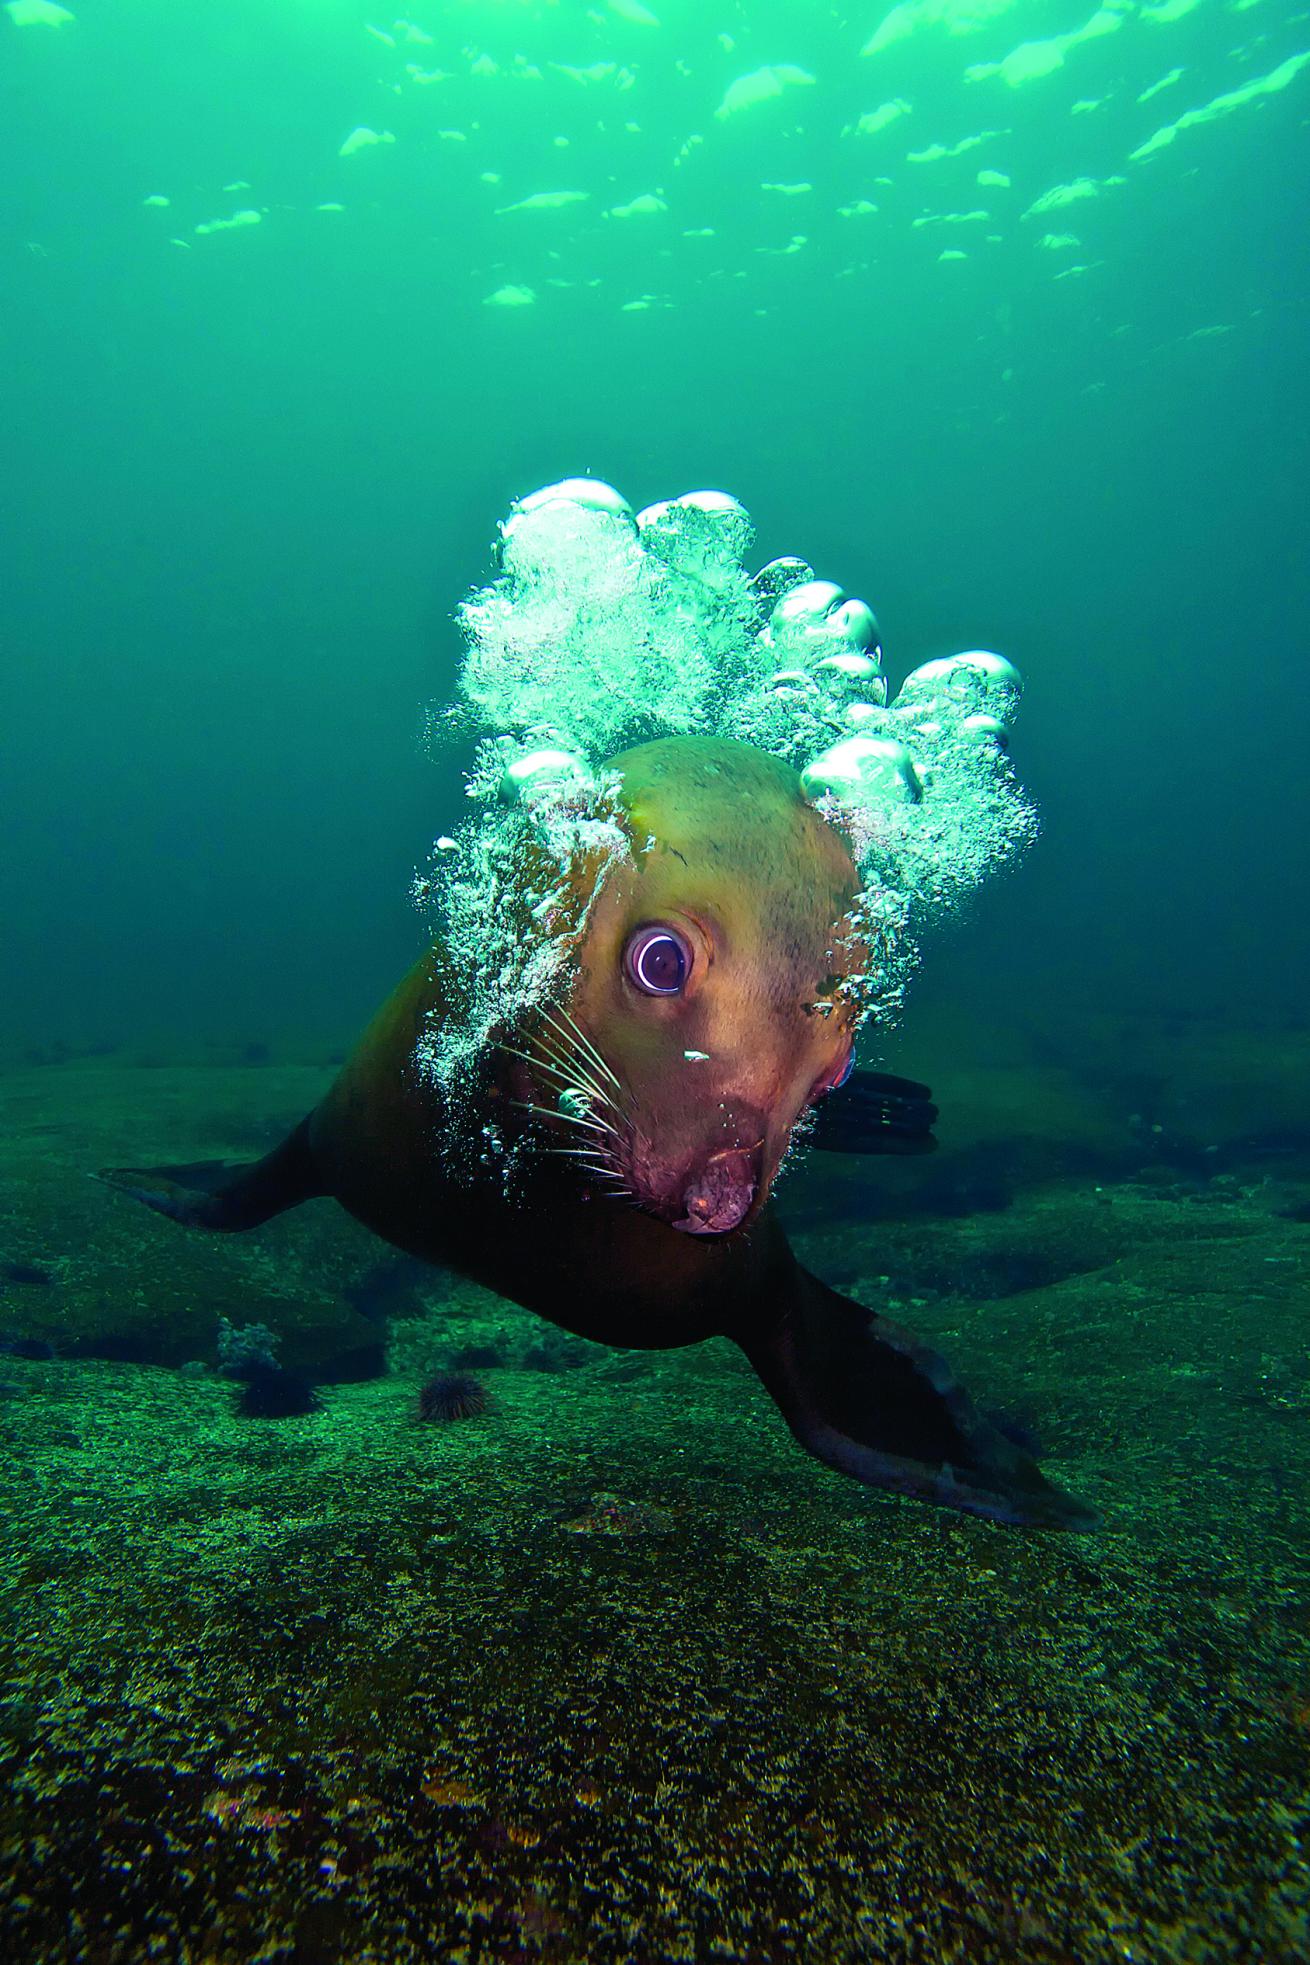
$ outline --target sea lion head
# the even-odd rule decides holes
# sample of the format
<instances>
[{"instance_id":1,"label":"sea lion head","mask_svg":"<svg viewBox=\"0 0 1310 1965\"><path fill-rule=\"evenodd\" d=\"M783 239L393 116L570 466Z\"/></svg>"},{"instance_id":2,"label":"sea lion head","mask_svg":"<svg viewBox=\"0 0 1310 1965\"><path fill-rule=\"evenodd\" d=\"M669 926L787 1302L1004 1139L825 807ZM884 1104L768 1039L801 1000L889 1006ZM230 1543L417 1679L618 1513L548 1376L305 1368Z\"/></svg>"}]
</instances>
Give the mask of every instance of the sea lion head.
<instances>
[{"instance_id":1,"label":"sea lion head","mask_svg":"<svg viewBox=\"0 0 1310 1965\"><path fill-rule=\"evenodd\" d=\"M641 1208L687 1233L718 1236L742 1226L762 1208L800 1115L846 1075L859 1011L848 981L864 960L850 917L861 884L848 849L834 828L805 802L798 774L781 760L742 742L686 735L643 744L612 760L632 853L613 865L589 910L572 988L549 1037L557 1096L562 1076L574 1071L572 1143L586 1166L628 1192ZM565 1085L560 1109L571 1112Z\"/></svg>"}]
</instances>

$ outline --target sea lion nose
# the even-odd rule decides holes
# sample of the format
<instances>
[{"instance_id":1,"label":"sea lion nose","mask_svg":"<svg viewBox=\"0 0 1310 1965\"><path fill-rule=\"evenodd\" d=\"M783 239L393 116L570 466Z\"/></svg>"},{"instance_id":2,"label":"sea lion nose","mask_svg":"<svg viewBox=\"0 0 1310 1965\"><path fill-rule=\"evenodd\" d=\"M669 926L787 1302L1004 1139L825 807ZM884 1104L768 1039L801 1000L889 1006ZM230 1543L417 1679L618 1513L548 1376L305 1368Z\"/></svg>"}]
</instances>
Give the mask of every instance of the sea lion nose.
<instances>
[{"instance_id":1,"label":"sea lion nose","mask_svg":"<svg viewBox=\"0 0 1310 1965\"><path fill-rule=\"evenodd\" d=\"M684 1217L672 1224L683 1232L697 1234L724 1234L738 1226L749 1211L759 1184L762 1143L751 1149L726 1149L713 1155L686 1186L683 1193Z\"/></svg>"}]
</instances>

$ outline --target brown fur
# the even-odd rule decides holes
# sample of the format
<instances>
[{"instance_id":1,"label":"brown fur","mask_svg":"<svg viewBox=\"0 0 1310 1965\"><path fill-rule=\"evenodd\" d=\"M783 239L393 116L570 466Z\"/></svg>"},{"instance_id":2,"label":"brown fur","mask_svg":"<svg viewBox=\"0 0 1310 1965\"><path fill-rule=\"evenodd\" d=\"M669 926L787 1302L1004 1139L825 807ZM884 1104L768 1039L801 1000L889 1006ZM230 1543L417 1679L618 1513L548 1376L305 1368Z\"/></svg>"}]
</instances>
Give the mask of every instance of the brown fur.
<instances>
[{"instance_id":1,"label":"brown fur","mask_svg":"<svg viewBox=\"0 0 1310 1965\"><path fill-rule=\"evenodd\" d=\"M795 772L762 752L724 740L684 737L643 746L618 758L635 859L612 873L587 922L568 1009L620 1079L630 1101L644 1166L666 1171L674 1188L709 1154L764 1138L763 1179L748 1223L729 1238L687 1237L581 1177L566 1159L538 1153L523 1191L507 1202L498 1170L454 1169L444 1136L462 1121L415 1062L420 1040L460 992L440 947L422 958L381 1011L310 1123L310 1143L326 1189L384 1238L426 1259L449 1264L571 1329L618 1344L688 1343L724 1323L761 1288L765 1275L792 1267L784 1237L765 1212L766 1193L812 1091L849 1049L854 1008L836 994L838 971L837 939L859 883L840 837L803 802ZM698 954L685 996L644 998L623 977L621 953L633 926L671 920L691 935ZM515 1141L530 1122L554 1145L571 1141L566 1127L526 1121L515 1101L550 1098L549 1086L504 1050L484 1061L477 1093L480 1110ZM532 1033L514 1032L506 1041L527 1048ZM708 1052L708 1063L687 1062L687 1050Z\"/></svg>"},{"instance_id":2,"label":"brown fur","mask_svg":"<svg viewBox=\"0 0 1310 1965\"><path fill-rule=\"evenodd\" d=\"M1095 1512L1051 1484L1033 1462L980 1417L943 1362L906 1331L831 1290L797 1264L766 1197L795 1120L848 1053L855 1011L841 978L865 954L843 932L856 890L855 870L838 835L802 802L796 776L776 760L725 739L683 738L646 745L618 759L634 857L612 869L595 903L581 912L577 970L567 1009L622 1083L614 1109L624 1116L611 1164L644 1206L619 1198L550 1147L577 1140L562 1117L525 1113L524 1101L548 1107L556 1092L546 1065L547 1020L497 1034L453 1111L419 1055L443 1018L466 1015L465 982L440 946L422 958L379 1013L322 1104L272 1153L251 1168L120 1170L106 1177L156 1210L194 1228L244 1230L316 1195L330 1195L386 1240L415 1255L456 1269L574 1333L615 1345L662 1349L724 1332L739 1342L798 1438L815 1456L855 1478L999 1520L1076 1528L1095 1526ZM696 950L687 990L674 998L644 997L623 975L622 948L635 925L676 921ZM684 1233L674 1226L689 1189L723 1155L755 1169L751 1210L731 1233ZM487 1126L524 1158L511 1193L482 1133Z\"/></svg>"}]
</instances>

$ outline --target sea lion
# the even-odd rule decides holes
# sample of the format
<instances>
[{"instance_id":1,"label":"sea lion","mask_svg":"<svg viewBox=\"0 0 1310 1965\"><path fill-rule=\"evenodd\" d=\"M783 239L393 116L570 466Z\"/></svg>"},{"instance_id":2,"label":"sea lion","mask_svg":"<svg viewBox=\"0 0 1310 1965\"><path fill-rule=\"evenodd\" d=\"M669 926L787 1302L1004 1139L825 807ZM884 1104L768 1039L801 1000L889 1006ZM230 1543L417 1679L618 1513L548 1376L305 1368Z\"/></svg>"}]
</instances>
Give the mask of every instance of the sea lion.
<instances>
[{"instance_id":1,"label":"sea lion","mask_svg":"<svg viewBox=\"0 0 1310 1965\"><path fill-rule=\"evenodd\" d=\"M443 942L424 955L376 1017L323 1101L267 1158L247 1168L118 1170L105 1177L162 1213L199 1229L247 1229L310 1198L329 1196L394 1246L462 1272L574 1333L622 1346L666 1348L725 1334L743 1349L801 1444L826 1464L865 1482L1008 1523L1086 1530L1098 1519L978 1413L943 1361L904 1329L824 1285L796 1261L768 1196L799 1121L837 1088L850 1067L857 1012L847 984L867 958L853 913L862 882L844 838L810 803L792 766L744 742L697 735L657 739L620 753L607 767L628 849L600 872L582 857L570 876L574 951L565 990L489 1036L455 1093L421 1063L452 1020L466 1016L468 980Z\"/></svg>"}]
</instances>

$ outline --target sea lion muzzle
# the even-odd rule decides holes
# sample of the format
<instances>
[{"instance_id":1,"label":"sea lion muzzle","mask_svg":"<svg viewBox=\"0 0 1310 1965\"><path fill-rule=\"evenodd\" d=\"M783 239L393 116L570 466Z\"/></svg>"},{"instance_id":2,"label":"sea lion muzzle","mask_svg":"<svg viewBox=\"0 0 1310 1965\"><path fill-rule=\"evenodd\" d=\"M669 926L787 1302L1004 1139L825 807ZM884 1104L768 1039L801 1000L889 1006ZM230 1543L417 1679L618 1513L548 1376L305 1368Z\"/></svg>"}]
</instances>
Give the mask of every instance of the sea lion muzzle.
<instances>
[{"instance_id":1,"label":"sea lion muzzle","mask_svg":"<svg viewBox=\"0 0 1310 1965\"><path fill-rule=\"evenodd\" d=\"M713 1155L699 1175L688 1183L683 1195L686 1214L671 1224L674 1228L690 1234L723 1234L737 1228L749 1213L759 1188L763 1147L762 1141L754 1150L725 1149Z\"/></svg>"},{"instance_id":2,"label":"sea lion muzzle","mask_svg":"<svg viewBox=\"0 0 1310 1965\"><path fill-rule=\"evenodd\" d=\"M681 1152L670 1152L670 1142L682 1139L684 1123L703 1117L694 1100L694 1080L686 1094L686 1114L679 1113L663 1128L663 1152L658 1145L658 1131L635 1130L629 1138L614 1140L613 1170L632 1201L645 1212L685 1234L721 1236L738 1228L763 1205L781 1154L769 1148L767 1115L745 1108L720 1107L722 1122L713 1128L717 1137Z\"/></svg>"}]
</instances>

